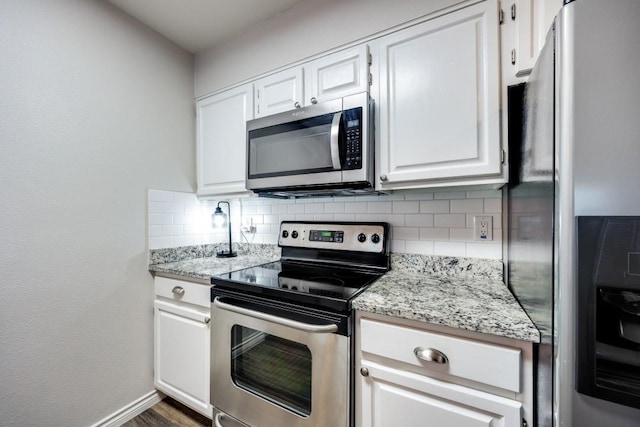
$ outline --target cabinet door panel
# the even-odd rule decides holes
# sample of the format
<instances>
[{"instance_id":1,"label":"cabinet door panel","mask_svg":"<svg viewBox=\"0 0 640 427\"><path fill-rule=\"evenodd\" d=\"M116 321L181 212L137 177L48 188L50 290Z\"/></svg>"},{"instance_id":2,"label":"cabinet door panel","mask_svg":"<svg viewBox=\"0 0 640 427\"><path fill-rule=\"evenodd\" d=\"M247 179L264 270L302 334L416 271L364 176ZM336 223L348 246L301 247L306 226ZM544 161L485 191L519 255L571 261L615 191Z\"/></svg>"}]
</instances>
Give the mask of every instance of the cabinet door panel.
<instances>
[{"instance_id":1,"label":"cabinet door panel","mask_svg":"<svg viewBox=\"0 0 640 427\"><path fill-rule=\"evenodd\" d=\"M155 302L155 384L158 389L170 395L198 412L211 417L211 410L209 402L210 342L209 324L201 320L206 318L206 312L197 317L199 310L187 309L167 303Z\"/></svg>"},{"instance_id":2,"label":"cabinet door panel","mask_svg":"<svg viewBox=\"0 0 640 427\"><path fill-rule=\"evenodd\" d=\"M462 9L380 39L380 172L388 178L380 186L393 188L393 184L453 178L498 175L501 171L501 149L499 127L499 72L497 6L495 1L491 0Z\"/></svg>"},{"instance_id":3,"label":"cabinet door panel","mask_svg":"<svg viewBox=\"0 0 640 427\"><path fill-rule=\"evenodd\" d=\"M253 84L247 84L209 97L201 100L197 103L197 160L198 196L203 196L246 192L245 184L246 166L246 121L253 118Z\"/></svg>"},{"instance_id":4,"label":"cabinet door panel","mask_svg":"<svg viewBox=\"0 0 640 427\"><path fill-rule=\"evenodd\" d=\"M363 359L362 367L368 369L368 377L360 377L362 401L358 425L364 427L394 426L399 427L427 426L518 427L521 421L521 406L520 402L500 397L476 390L408 372L395 369Z\"/></svg>"},{"instance_id":5,"label":"cabinet door panel","mask_svg":"<svg viewBox=\"0 0 640 427\"><path fill-rule=\"evenodd\" d=\"M349 95L368 91L369 83L369 57L367 45L363 45L335 53L313 61L306 66L309 71L306 105L311 104L311 98L315 98L319 102L335 99Z\"/></svg>"},{"instance_id":6,"label":"cabinet door panel","mask_svg":"<svg viewBox=\"0 0 640 427\"><path fill-rule=\"evenodd\" d=\"M563 0L516 0L516 18L515 22L516 28L516 61L515 65L516 71L516 76L521 76L529 74L535 64L539 53L545 43L546 37L555 16L562 7Z\"/></svg>"},{"instance_id":7,"label":"cabinet door panel","mask_svg":"<svg viewBox=\"0 0 640 427\"><path fill-rule=\"evenodd\" d=\"M262 117L296 108L296 103L302 107L304 98L303 89L303 71L302 67L295 67L264 78L257 81L255 85L257 103L256 112L256 117Z\"/></svg>"}]
</instances>

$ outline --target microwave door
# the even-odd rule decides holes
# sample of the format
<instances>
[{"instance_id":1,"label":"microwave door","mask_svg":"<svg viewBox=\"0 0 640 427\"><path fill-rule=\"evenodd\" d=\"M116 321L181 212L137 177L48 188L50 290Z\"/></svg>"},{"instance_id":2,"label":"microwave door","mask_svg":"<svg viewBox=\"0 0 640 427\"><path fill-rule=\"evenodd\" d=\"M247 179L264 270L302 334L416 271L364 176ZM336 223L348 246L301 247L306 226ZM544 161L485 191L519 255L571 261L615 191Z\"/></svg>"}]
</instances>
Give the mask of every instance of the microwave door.
<instances>
[{"instance_id":1,"label":"microwave door","mask_svg":"<svg viewBox=\"0 0 640 427\"><path fill-rule=\"evenodd\" d=\"M341 182L341 122L342 112L338 111L293 121L259 128L248 131L247 189L258 189L326 184Z\"/></svg>"}]
</instances>

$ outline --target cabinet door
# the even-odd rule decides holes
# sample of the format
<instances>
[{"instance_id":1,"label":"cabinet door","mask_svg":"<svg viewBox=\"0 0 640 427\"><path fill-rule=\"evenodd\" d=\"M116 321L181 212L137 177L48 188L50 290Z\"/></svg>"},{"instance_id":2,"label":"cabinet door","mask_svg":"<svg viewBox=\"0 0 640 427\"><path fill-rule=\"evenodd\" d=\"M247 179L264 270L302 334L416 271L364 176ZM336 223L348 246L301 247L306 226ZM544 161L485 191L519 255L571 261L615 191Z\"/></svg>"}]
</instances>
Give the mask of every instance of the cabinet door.
<instances>
[{"instance_id":1,"label":"cabinet door","mask_svg":"<svg viewBox=\"0 0 640 427\"><path fill-rule=\"evenodd\" d=\"M521 422L521 406L519 402L402 370L398 370L366 360L362 362L362 368L368 370L368 376L359 375L361 383L361 413L357 415L357 426L362 427L382 427L386 426L403 427L428 426L503 427L519 427Z\"/></svg>"},{"instance_id":2,"label":"cabinet door","mask_svg":"<svg viewBox=\"0 0 640 427\"><path fill-rule=\"evenodd\" d=\"M212 411L210 403L210 330L209 326L210 316L207 310L182 306L158 300L154 303L155 348L154 381L156 388L211 419Z\"/></svg>"},{"instance_id":3,"label":"cabinet door","mask_svg":"<svg viewBox=\"0 0 640 427\"><path fill-rule=\"evenodd\" d=\"M382 189L409 188L463 178L495 176L501 173L499 66L497 4L496 0L488 0L439 17L380 39L380 87L379 118L380 138L379 179L376 186Z\"/></svg>"},{"instance_id":4,"label":"cabinet door","mask_svg":"<svg viewBox=\"0 0 640 427\"><path fill-rule=\"evenodd\" d=\"M516 43L515 60L516 76L522 76L530 73L545 42L547 34L551 26L556 15L563 5L563 0L516 0L515 5L515 10L511 13L515 13L515 31Z\"/></svg>"},{"instance_id":5,"label":"cabinet door","mask_svg":"<svg viewBox=\"0 0 640 427\"><path fill-rule=\"evenodd\" d=\"M256 99L256 118L294 109L302 107L304 102L303 85L303 67L294 67L264 78L260 79L255 82Z\"/></svg>"},{"instance_id":6,"label":"cabinet door","mask_svg":"<svg viewBox=\"0 0 640 427\"><path fill-rule=\"evenodd\" d=\"M197 102L197 196L223 195L236 193L246 193L245 181L246 169L246 121L253 118L253 84L247 84L208 97Z\"/></svg>"},{"instance_id":7,"label":"cabinet door","mask_svg":"<svg viewBox=\"0 0 640 427\"><path fill-rule=\"evenodd\" d=\"M305 66L308 71L306 79L307 83L306 100L306 105L335 99L362 92L369 92L369 53L367 45L361 45L332 54L312 61Z\"/></svg>"}]
</instances>

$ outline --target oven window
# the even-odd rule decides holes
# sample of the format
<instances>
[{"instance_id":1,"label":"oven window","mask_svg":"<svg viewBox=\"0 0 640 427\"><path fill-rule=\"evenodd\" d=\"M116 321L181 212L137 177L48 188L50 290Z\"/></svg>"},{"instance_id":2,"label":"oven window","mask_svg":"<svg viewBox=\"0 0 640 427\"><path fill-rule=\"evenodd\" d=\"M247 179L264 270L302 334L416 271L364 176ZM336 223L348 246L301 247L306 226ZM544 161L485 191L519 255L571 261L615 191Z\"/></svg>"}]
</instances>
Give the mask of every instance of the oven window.
<instances>
[{"instance_id":1,"label":"oven window","mask_svg":"<svg viewBox=\"0 0 640 427\"><path fill-rule=\"evenodd\" d=\"M232 328L231 339L232 356L231 363L231 374L233 382L239 387L293 412L303 416L308 416L311 412L311 385L312 365L311 354L308 348L301 344L235 324Z\"/></svg>"}]
</instances>

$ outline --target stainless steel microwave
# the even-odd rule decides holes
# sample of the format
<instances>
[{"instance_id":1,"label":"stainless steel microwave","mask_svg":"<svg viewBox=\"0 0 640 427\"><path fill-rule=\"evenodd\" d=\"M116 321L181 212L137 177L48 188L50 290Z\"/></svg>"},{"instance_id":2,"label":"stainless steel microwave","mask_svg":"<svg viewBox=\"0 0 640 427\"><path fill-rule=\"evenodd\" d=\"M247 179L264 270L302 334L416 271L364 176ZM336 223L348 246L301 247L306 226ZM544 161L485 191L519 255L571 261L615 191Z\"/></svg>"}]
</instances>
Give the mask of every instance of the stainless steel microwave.
<instances>
[{"instance_id":1,"label":"stainless steel microwave","mask_svg":"<svg viewBox=\"0 0 640 427\"><path fill-rule=\"evenodd\" d=\"M253 120L247 122L247 168L246 187L262 196L275 197L291 197L333 195L349 195L373 192L373 107L373 103L366 92Z\"/></svg>"}]
</instances>

